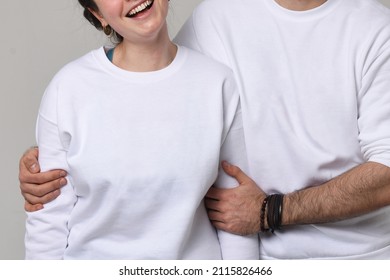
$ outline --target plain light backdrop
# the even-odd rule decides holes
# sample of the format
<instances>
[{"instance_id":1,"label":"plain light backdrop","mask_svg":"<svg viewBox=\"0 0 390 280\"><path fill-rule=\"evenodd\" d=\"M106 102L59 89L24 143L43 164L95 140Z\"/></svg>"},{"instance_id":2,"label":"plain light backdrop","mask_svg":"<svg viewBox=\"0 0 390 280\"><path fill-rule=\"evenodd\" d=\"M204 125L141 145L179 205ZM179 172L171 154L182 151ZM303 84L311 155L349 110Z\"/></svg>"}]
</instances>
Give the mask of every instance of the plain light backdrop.
<instances>
[{"instance_id":1,"label":"plain light backdrop","mask_svg":"<svg viewBox=\"0 0 390 280\"><path fill-rule=\"evenodd\" d=\"M19 158L28 147L35 144L35 124L38 107L44 90L48 83L56 72L66 63L107 42L103 35L92 27L83 17L77 0L50 0L28 1L1 0L0 5L1 30L0 59L0 145L2 152L0 159L0 177L2 181L0 185L0 260L24 259L24 231L25 215L23 206L24 201L20 193L18 178L18 166ZM168 20L168 24L172 38L194 8L201 0L171 0L170 14ZM390 0L380 0L385 4L390 7Z\"/></svg>"}]
</instances>

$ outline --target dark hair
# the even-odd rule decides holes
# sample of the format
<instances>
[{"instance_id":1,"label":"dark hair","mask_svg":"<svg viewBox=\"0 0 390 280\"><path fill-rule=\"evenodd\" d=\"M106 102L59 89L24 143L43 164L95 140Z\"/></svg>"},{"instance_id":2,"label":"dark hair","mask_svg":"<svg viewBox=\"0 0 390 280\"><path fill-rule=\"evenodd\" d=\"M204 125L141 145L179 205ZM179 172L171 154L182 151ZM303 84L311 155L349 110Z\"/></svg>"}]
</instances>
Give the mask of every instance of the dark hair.
<instances>
[{"instance_id":1,"label":"dark hair","mask_svg":"<svg viewBox=\"0 0 390 280\"><path fill-rule=\"evenodd\" d=\"M100 22L90 11L90 9L94 11L98 12L99 10L94 0L79 0L80 5L84 8L83 16L98 30L102 31L103 27ZM123 37L114 30L109 26L108 26L110 29L112 34L112 38L118 43L122 42L123 41ZM110 34L105 34L108 35Z\"/></svg>"}]
</instances>

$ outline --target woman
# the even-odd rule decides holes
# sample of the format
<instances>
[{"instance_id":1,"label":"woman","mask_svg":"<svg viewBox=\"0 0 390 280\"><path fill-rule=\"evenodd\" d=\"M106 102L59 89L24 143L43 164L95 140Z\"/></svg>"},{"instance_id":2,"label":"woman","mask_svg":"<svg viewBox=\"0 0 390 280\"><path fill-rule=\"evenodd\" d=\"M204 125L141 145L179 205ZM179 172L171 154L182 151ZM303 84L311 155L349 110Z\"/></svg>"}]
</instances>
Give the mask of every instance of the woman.
<instances>
[{"instance_id":1,"label":"woman","mask_svg":"<svg viewBox=\"0 0 390 280\"><path fill-rule=\"evenodd\" d=\"M221 172L218 176L220 160L227 160L245 167L246 159L238 97L230 70L198 53L172 43L169 39L166 22L169 0L78 0L84 8L84 15L95 27L116 38L119 43L112 49L101 47L66 65L51 81L42 100L37 123L37 139L40 150L40 163L42 170L63 169L68 172L68 186L62 189L62 195L39 211L29 213L26 226L26 259L35 259L258 259L258 237L241 237L215 231L208 219L202 199L211 185L236 185Z\"/></svg>"}]
</instances>

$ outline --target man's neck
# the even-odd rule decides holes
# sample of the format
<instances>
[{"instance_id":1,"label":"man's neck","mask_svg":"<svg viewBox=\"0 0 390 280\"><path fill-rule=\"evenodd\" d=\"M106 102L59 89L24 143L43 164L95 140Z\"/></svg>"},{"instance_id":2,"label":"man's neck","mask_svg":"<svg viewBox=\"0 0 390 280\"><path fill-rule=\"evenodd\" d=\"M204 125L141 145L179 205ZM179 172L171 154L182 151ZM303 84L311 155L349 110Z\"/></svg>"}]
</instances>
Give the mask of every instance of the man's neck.
<instances>
[{"instance_id":1,"label":"man's neck","mask_svg":"<svg viewBox=\"0 0 390 280\"><path fill-rule=\"evenodd\" d=\"M297 11L304 11L308 10L313 9L320 6L326 2L328 0L275 0L279 5L287 9Z\"/></svg>"}]
</instances>

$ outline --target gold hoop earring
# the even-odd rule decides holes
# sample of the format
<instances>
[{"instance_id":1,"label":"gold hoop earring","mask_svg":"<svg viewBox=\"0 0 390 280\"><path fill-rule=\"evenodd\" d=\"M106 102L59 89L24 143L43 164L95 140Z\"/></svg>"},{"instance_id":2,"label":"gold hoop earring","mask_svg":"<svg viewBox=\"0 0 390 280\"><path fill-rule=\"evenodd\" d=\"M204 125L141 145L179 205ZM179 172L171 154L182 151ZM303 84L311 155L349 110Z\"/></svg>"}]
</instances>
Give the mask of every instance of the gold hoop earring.
<instances>
[{"instance_id":1,"label":"gold hoop earring","mask_svg":"<svg viewBox=\"0 0 390 280\"><path fill-rule=\"evenodd\" d=\"M104 35L111 36L113 31L111 27L112 26L107 25L105 26L103 26L103 32L106 34Z\"/></svg>"}]
</instances>

